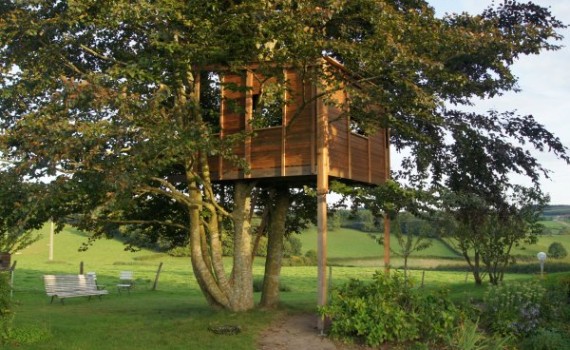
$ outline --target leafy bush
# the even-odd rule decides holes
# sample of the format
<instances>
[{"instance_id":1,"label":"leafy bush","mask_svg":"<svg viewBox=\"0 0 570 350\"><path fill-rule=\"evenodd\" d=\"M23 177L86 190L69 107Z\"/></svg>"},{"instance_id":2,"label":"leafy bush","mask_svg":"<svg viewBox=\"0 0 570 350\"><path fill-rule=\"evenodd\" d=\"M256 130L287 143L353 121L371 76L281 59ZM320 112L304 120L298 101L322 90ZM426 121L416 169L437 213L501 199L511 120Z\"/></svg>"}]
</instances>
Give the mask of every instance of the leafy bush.
<instances>
[{"instance_id":1,"label":"leafy bush","mask_svg":"<svg viewBox=\"0 0 570 350\"><path fill-rule=\"evenodd\" d=\"M519 337L527 335L537 330L540 322L543 301L546 289L536 282L531 280L531 282L519 283L516 282L497 286L490 286L484 297L484 302L486 306L483 312L483 318L487 326L492 332L503 335L514 335Z\"/></svg>"},{"instance_id":2,"label":"leafy bush","mask_svg":"<svg viewBox=\"0 0 570 350\"><path fill-rule=\"evenodd\" d=\"M444 293L432 294L423 290L412 288L408 279L407 283L401 273L393 272L388 275L378 272L374 275L371 283L366 283L359 280L352 280L334 291L329 305L320 309L321 314L331 318L332 322L330 330L331 336L344 340L360 340L371 346L376 346L386 342L420 342L436 344L444 342L446 336L454 330L456 325L461 318L461 313Z\"/></svg>"},{"instance_id":3,"label":"leafy bush","mask_svg":"<svg viewBox=\"0 0 570 350\"><path fill-rule=\"evenodd\" d=\"M300 256L290 256L290 257L283 259L282 265L285 266L315 266L317 263L316 259L310 258L312 257Z\"/></svg>"},{"instance_id":4,"label":"leafy bush","mask_svg":"<svg viewBox=\"0 0 570 350\"><path fill-rule=\"evenodd\" d=\"M167 254L174 257L189 257L191 253L190 252L190 247L187 245L183 246L178 246L168 250Z\"/></svg>"},{"instance_id":5,"label":"leafy bush","mask_svg":"<svg viewBox=\"0 0 570 350\"><path fill-rule=\"evenodd\" d=\"M10 274L6 272L0 272L0 344L6 343L10 337L11 333L14 316L13 305L10 295Z\"/></svg>"},{"instance_id":6,"label":"leafy bush","mask_svg":"<svg viewBox=\"0 0 570 350\"><path fill-rule=\"evenodd\" d=\"M455 332L447 338L447 342L450 349L465 350L481 350L504 349L506 344L510 341L510 337L490 337L479 331L478 326L478 321L474 322L467 320L456 328Z\"/></svg>"},{"instance_id":7,"label":"leafy bush","mask_svg":"<svg viewBox=\"0 0 570 350\"><path fill-rule=\"evenodd\" d=\"M524 350L553 350L568 349L570 342L570 338L558 331L540 328L536 333L525 339L519 344L519 349Z\"/></svg>"},{"instance_id":8,"label":"leafy bush","mask_svg":"<svg viewBox=\"0 0 570 350\"><path fill-rule=\"evenodd\" d=\"M310 250L308 250L305 254L305 258L308 259L311 263L311 265L316 265L318 261L318 256L316 250L312 249Z\"/></svg>"},{"instance_id":9,"label":"leafy bush","mask_svg":"<svg viewBox=\"0 0 570 350\"><path fill-rule=\"evenodd\" d=\"M560 259L565 258L568 254L568 253L564 246L559 242L554 242L552 243L551 243L548 249L548 256L556 259Z\"/></svg>"},{"instance_id":10,"label":"leafy bush","mask_svg":"<svg viewBox=\"0 0 570 350\"><path fill-rule=\"evenodd\" d=\"M302 254L302 244L301 240L297 237L292 235L289 235L286 239L284 243L284 249L283 254L285 257L294 256L298 256Z\"/></svg>"}]
</instances>

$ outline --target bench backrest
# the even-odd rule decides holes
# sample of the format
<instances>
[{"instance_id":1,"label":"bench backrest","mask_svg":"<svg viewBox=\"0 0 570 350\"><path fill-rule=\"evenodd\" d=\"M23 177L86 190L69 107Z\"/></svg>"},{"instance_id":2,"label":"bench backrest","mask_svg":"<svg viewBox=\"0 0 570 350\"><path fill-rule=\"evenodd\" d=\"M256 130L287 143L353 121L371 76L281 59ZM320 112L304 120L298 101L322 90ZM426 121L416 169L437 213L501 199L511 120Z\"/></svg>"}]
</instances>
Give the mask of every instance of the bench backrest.
<instances>
[{"instance_id":1,"label":"bench backrest","mask_svg":"<svg viewBox=\"0 0 570 350\"><path fill-rule=\"evenodd\" d=\"M97 290L97 287L95 281L92 276L86 275L44 275L44 283L47 294L53 293L75 291L92 291Z\"/></svg>"}]
</instances>

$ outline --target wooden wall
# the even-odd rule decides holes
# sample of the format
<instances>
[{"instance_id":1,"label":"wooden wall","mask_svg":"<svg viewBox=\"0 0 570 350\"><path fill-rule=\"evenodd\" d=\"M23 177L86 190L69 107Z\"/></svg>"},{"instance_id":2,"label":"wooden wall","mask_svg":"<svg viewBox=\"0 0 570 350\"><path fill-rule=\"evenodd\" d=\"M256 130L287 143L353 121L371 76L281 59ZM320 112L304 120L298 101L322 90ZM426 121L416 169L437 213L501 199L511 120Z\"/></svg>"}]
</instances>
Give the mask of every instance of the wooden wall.
<instances>
[{"instance_id":1,"label":"wooden wall","mask_svg":"<svg viewBox=\"0 0 570 350\"><path fill-rule=\"evenodd\" d=\"M217 157L211 157L210 162L211 172L214 180L230 180L248 178L262 178L316 176L316 111L320 110L327 114L329 122L329 133L328 146L330 158L330 176L340 179L352 180L357 182L379 184L386 180L386 142L384 129L375 136L366 137L352 133L346 115L339 108L326 105L319 99L320 107L314 102L302 107L303 101L310 101L316 93L316 88L310 84L306 83L291 69L285 69L283 73L289 86L289 95L285 97L289 102L283 109L283 126L278 126L254 130L249 122L252 114L252 93L259 91L259 83L263 78L250 71L240 75L223 75L223 82L253 87L247 92L238 92L222 88L221 134L220 138L245 130L253 132L252 136L234 147L235 154L246 159L251 167L248 173L226 160L222 161ZM340 103L345 102L345 93L339 90L332 97ZM231 104L239 106L236 111L229 108Z\"/></svg>"}]
</instances>

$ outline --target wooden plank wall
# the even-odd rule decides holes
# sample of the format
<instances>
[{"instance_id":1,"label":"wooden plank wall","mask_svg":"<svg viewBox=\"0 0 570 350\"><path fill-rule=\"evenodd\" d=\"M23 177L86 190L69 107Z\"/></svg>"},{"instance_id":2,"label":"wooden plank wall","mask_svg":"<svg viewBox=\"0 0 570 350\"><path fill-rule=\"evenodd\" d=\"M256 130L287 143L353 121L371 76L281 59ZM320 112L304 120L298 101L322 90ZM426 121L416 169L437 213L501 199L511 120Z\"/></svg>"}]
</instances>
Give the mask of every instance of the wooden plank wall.
<instances>
[{"instance_id":1,"label":"wooden plank wall","mask_svg":"<svg viewBox=\"0 0 570 350\"><path fill-rule=\"evenodd\" d=\"M247 175L228 161L220 161L216 156L209 159L213 180L229 180L248 177L253 178L316 175L316 103L312 102L302 108L304 101L310 101L316 92L314 86L302 80L297 73L290 69L285 69L284 74L289 86L287 99L289 103L284 107L283 116L285 126L272 127L254 130L254 136L249 140L234 147L234 153L250 162L251 173ZM324 111L329 117L329 134L330 176L342 179L348 179L360 182L379 184L387 179L386 163L386 134L383 129L376 135L368 137L355 134L350 131L349 122L338 107L328 105ZM259 84L263 77L250 72L248 76L244 71L243 75L224 75L224 82L241 85L248 83L252 87L251 92L235 91L224 89L221 116L222 131L220 137L230 135L250 127L247 120L251 115L251 95L258 92L260 88ZM344 91L338 91L332 96L340 105L347 100ZM236 106L237 110L231 110L229 100Z\"/></svg>"}]
</instances>

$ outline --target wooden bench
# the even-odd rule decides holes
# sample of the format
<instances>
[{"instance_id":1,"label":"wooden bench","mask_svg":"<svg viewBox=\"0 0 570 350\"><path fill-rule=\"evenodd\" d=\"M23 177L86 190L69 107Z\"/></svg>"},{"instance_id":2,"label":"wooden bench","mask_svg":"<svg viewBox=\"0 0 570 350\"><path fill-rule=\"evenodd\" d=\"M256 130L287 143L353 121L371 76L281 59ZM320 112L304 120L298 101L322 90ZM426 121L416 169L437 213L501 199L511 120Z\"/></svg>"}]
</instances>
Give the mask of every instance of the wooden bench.
<instances>
[{"instance_id":1,"label":"wooden bench","mask_svg":"<svg viewBox=\"0 0 570 350\"><path fill-rule=\"evenodd\" d=\"M79 297L86 296L90 298L97 295L100 299L102 295L108 294L108 291L103 289L98 289L93 276L85 275L44 275L44 282L46 294L51 297L51 304L55 298L59 298L63 304L64 298Z\"/></svg>"}]
</instances>

